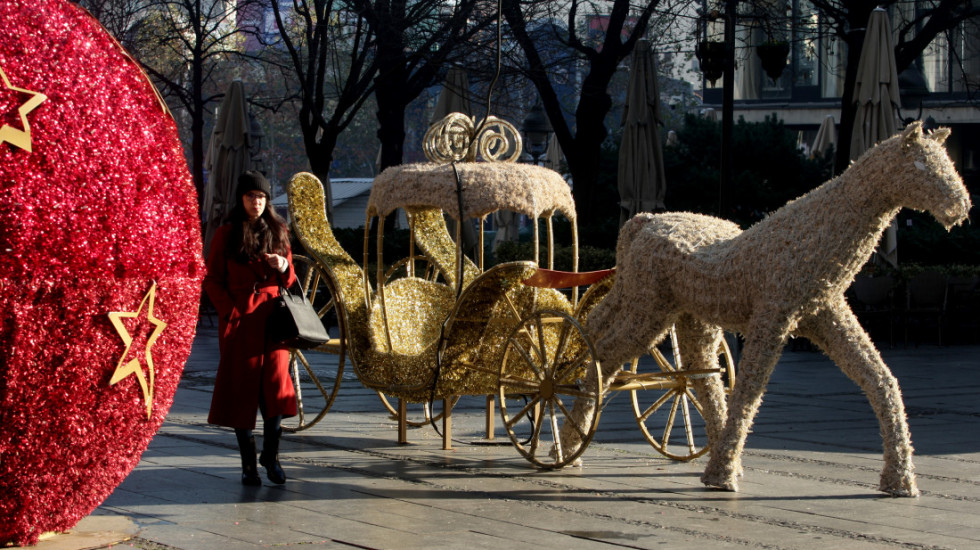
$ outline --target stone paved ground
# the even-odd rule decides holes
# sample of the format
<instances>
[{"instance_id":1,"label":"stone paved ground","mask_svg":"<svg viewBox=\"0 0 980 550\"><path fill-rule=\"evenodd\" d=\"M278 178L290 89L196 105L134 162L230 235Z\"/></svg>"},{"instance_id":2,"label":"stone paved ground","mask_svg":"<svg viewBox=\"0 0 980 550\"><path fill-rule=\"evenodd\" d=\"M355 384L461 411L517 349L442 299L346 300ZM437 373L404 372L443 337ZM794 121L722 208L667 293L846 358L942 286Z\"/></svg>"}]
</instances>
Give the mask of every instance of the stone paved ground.
<instances>
[{"instance_id":1,"label":"stone paved ground","mask_svg":"<svg viewBox=\"0 0 980 550\"><path fill-rule=\"evenodd\" d=\"M80 525L111 518L130 518L136 537L112 547L183 550L304 546L332 548L508 548L532 545L541 548L755 548L792 549L979 548L980 540L980 346L884 348L883 355L900 380L907 403L921 498L893 499L875 491L882 462L877 422L861 392L819 353L788 350L777 368L744 455L745 474L739 494L707 490L698 480L705 458L686 463L664 459L643 439L633 419L628 394L620 394L607 405L583 467L538 472L508 444L476 444L483 436L483 399L465 397L454 410L454 449L443 452L439 436L428 426L409 431L408 445L397 445L395 425L376 396L353 378L345 379L331 411L313 429L285 436L281 459L291 480L284 486L241 487L233 433L205 425L216 353L214 328L201 329L171 413L138 466L94 514ZM499 443L509 442L497 420Z\"/></svg>"}]
</instances>

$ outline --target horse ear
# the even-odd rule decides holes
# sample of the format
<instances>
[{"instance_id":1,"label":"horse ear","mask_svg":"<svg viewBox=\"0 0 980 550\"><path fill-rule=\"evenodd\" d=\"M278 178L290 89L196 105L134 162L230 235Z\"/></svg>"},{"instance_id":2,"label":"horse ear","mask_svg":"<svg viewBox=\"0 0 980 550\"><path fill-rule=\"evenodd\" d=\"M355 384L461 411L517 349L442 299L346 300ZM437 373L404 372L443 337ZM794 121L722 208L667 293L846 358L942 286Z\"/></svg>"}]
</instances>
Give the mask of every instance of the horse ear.
<instances>
[{"instance_id":1,"label":"horse ear","mask_svg":"<svg viewBox=\"0 0 980 550\"><path fill-rule=\"evenodd\" d=\"M919 119L910 123L905 129L903 133L904 140L906 144L909 144L920 139L923 134L922 128L923 124Z\"/></svg>"},{"instance_id":2,"label":"horse ear","mask_svg":"<svg viewBox=\"0 0 980 550\"><path fill-rule=\"evenodd\" d=\"M929 137L934 140L939 144L942 145L947 139L951 134L951 129L947 127L942 127L930 132Z\"/></svg>"}]
</instances>

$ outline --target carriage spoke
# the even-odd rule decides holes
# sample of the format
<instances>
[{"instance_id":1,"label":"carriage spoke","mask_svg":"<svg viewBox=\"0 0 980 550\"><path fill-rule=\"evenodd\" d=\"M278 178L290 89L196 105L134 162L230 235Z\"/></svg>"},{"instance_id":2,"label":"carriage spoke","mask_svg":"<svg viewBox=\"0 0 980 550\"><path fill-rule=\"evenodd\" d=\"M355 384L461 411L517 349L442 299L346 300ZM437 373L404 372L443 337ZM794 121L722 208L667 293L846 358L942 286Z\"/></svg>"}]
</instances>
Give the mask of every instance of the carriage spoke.
<instances>
[{"instance_id":1,"label":"carriage spoke","mask_svg":"<svg viewBox=\"0 0 980 550\"><path fill-rule=\"evenodd\" d=\"M554 405L554 401L548 401L548 411L550 419L553 442L555 453L556 463L560 463L564 460L563 453L560 441L558 421Z\"/></svg>"},{"instance_id":2,"label":"carriage spoke","mask_svg":"<svg viewBox=\"0 0 980 550\"><path fill-rule=\"evenodd\" d=\"M559 385L555 387L555 393L558 395L562 395L577 398L594 398L595 393L582 388L577 385Z\"/></svg>"},{"instance_id":3,"label":"carriage spoke","mask_svg":"<svg viewBox=\"0 0 980 550\"><path fill-rule=\"evenodd\" d=\"M297 350L297 354L301 361L302 365L310 377L314 384L321 393L325 393L326 391L318 377L315 374L312 367L307 359Z\"/></svg>"},{"instance_id":4,"label":"carriage spoke","mask_svg":"<svg viewBox=\"0 0 980 550\"><path fill-rule=\"evenodd\" d=\"M304 420L304 406L299 374L299 369L294 367L292 369L293 380L297 404L297 414L299 423L302 425ZM302 355L300 351L297 350L295 354L297 358L302 358L302 362L305 363L305 359Z\"/></svg>"},{"instance_id":5,"label":"carriage spoke","mask_svg":"<svg viewBox=\"0 0 980 550\"><path fill-rule=\"evenodd\" d=\"M568 425L570 425L576 430L577 434L580 438L584 439L587 435L582 429L576 422L569 422ZM563 404L560 400L557 403L559 408L563 414L567 418L571 418L570 412Z\"/></svg>"},{"instance_id":6,"label":"carriage spoke","mask_svg":"<svg viewBox=\"0 0 980 550\"><path fill-rule=\"evenodd\" d=\"M529 453L531 457L536 457L538 449L539 449L540 437L542 426L540 408L535 406L535 412L534 419L530 441L530 449ZM538 399L535 403L539 403Z\"/></svg>"},{"instance_id":7,"label":"carriage spoke","mask_svg":"<svg viewBox=\"0 0 980 550\"><path fill-rule=\"evenodd\" d=\"M578 368L585 364L590 357L589 349L584 349L579 354L572 358L571 362L561 368L560 372L556 372L555 379L558 380L564 380L570 373L574 373Z\"/></svg>"},{"instance_id":8,"label":"carriage spoke","mask_svg":"<svg viewBox=\"0 0 980 550\"><path fill-rule=\"evenodd\" d=\"M525 365L529 367L532 372L537 376L536 381L540 382L544 376L537 362L531 356L530 352L522 345L514 339L512 338L513 348L523 360ZM533 350L533 340L531 340L531 346ZM531 339L530 334L527 338Z\"/></svg>"},{"instance_id":9,"label":"carriage spoke","mask_svg":"<svg viewBox=\"0 0 980 550\"><path fill-rule=\"evenodd\" d=\"M697 398L693 393L690 388L685 388L685 392L689 401L694 407L698 414L703 417L705 413L704 412L703 406Z\"/></svg>"},{"instance_id":10,"label":"carriage spoke","mask_svg":"<svg viewBox=\"0 0 980 550\"><path fill-rule=\"evenodd\" d=\"M673 398L670 410L661 441L661 445L665 448L667 448L675 420L679 402L678 404L679 399L673 390L669 393Z\"/></svg>"},{"instance_id":11,"label":"carriage spoke","mask_svg":"<svg viewBox=\"0 0 980 550\"><path fill-rule=\"evenodd\" d=\"M501 385L510 390L508 393L532 393L540 387L540 381L530 380L521 378L505 377L500 380Z\"/></svg>"},{"instance_id":12,"label":"carriage spoke","mask_svg":"<svg viewBox=\"0 0 980 550\"><path fill-rule=\"evenodd\" d=\"M666 392L643 412L641 415L638 415L638 419L641 421L646 421L651 415L662 407L670 397L670 392Z\"/></svg>"},{"instance_id":13,"label":"carriage spoke","mask_svg":"<svg viewBox=\"0 0 980 550\"><path fill-rule=\"evenodd\" d=\"M543 366L548 364L547 351L545 341L545 335L541 317L539 316L535 318L535 325L537 334L538 346L536 350L539 352L540 362Z\"/></svg>"},{"instance_id":14,"label":"carriage spoke","mask_svg":"<svg viewBox=\"0 0 980 550\"><path fill-rule=\"evenodd\" d=\"M680 396L683 408L682 410L687 444L690 453L696 452L696 448L692 428L691 417L689 407L689 400L686 392Z\"/></svg>"},{"instance_id":15,"label":"carriage spoke","mask_svg":"<svg viewBox=\"0 0 980 550\"><path fill-rule=\"evenodd\" d=\"M571 326L568 322L562 322L557 344L554 351L552 361L557 366L560 358L563 354L568 343ZM559 379L557 375L555 380Z\"/></svg>"},{"instance_id":16,"label":"carriage spoke","mask_svg":"<svg viewBox=\"0 0 980 550\"><path fill-rule=\"evenodd\" d=\"M651 355L653 356L661 371L666 372L675 372L676 368L668 361L658 349L654 347L655 348L651 348Z\"/></svg>"},{"instance_id":17,"label":"carriage spoke","mask_svg":"<svg viewBox=\"0 0 980 550\"><path fill-rule=\"evenodd\" d=\"M541 397L537 396L531 400L519 411L511 416L505 423L506 427L512 428L527 415L529 411L540 403Z\"/></svg>"}]
</instances>

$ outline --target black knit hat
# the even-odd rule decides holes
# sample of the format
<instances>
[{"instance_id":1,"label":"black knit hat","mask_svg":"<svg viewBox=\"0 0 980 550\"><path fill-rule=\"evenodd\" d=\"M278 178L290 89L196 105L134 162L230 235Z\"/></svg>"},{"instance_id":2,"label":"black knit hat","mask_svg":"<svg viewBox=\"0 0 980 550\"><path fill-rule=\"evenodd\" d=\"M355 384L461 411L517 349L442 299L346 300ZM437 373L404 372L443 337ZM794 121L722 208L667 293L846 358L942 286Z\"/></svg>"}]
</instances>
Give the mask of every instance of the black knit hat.
<instances>
[{"instance_id":1,"label":"black knit hat","mask_svg":"<svg viewBox=\"0 0 980 550\"><path fill-rule=\"evenodd\" d=\"M271 199L271 185L264 175L260 172L253 170L247 170L240 175L238 179L237 196L240 198L250 191L257 190L264 192L268 199Z\"/></svg>"}]
</instances>

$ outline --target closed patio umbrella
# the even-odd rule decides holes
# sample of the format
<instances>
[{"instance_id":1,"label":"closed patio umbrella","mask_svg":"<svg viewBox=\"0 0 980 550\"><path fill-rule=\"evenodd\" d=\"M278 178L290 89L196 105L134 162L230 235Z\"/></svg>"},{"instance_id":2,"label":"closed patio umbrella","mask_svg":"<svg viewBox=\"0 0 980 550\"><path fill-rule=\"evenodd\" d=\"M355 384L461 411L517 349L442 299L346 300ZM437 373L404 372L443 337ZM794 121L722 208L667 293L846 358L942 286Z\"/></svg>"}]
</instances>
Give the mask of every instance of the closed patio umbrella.
<instances>
[{"instance_id":1,"label":"closed patio umbrella","mask_svg":"<svg viewBox=\"0 0 980 550\"><path fill-rule=\"evenodd\" d=\"M555 171L560 171L564 156L560 146L558 142L557 135L553 134L550 139L545 154L543 163L545 167Z\"/></svg>"},{"instance_id":2,"label":"closed patio umbrella","mask_svg":"<svg viewBox=\"0 0 980 550\"><path fill-rule=\"evenodd\" d=\"M623 119L623 128L618 167L618 185L620 197L621 224L639 212L648 212L664 209L665 179L663 156L658 125L662 123L653 52L650 43L644 40L637 43L633 55Z\"/></svg>"},{"instance_id":3,"label":"closed patio umbrella","mask_svg":"<svg viewBox=\"0 0 980 550\"><path fill-rule=\"evenodd\" d=\"M472 112L469 96L469 85L466 71L460 68L452 67L448 72L431 119L430 124L434 123L454 112L458 112L472 117Z\"/></svg>"},{"instance_id":4,"label":"closed patio umbrella","mask_svg":"<svg viewBox=\"0 0 980 550\"><path fill-rule=\"evenodd\" d=\"M832 146L836 149L836 129L834 115L826 115L820 126L812 144L810 152L810 159L818 157L826 158L827 150Z\"/></svg>"},{"instance_id":5,"label":"closed patio umbrella","mask_svg":"<svg viewBox=\"0 0 980 550\"><path fill-rule=\"evenodd\" d=\"M241 81L233 81L219 107L218 118L211 136L205 161L208 177L202 209L206 223L204 239L204 254L208 255L210 243L215 231L221 224L234 205L235 189L239 175L244 171L251 168L250 143L250 129L243 85Z\"/></svg>"},{"instance_id":6,"label":"closed patio umbrella","mask_svg":"<svg viewBox=\"0 0 980 550\"><path fill-rule=\"evenodd\" d=\"M899 88L890 21L885 10L879 7L871 12L859 62L853 101L858 105L851 141L850 159L854 160L877 143L892 136L898 129L897 109L900 104ZM890 264L897 266L897 226L895 221L886 232L878 249L879 256Z\"/></svg>"},{"instance_id":7,"label":"closed patio umbrella","mask_svg":"<svg viewBox=\"0 0 980 550\"><path fill-rule=\"evenodd\" d=\"M886 11L881 8L875 8L870 17L859 60L856 84L852 101L858 105L851 143L850 159L854 160L878 142L891 137L898 129L897 108L900 104L899 89L891 27Z\"/></svg>"}]
</instances>

